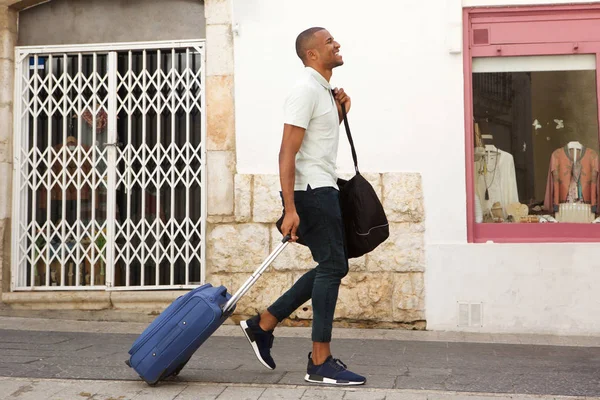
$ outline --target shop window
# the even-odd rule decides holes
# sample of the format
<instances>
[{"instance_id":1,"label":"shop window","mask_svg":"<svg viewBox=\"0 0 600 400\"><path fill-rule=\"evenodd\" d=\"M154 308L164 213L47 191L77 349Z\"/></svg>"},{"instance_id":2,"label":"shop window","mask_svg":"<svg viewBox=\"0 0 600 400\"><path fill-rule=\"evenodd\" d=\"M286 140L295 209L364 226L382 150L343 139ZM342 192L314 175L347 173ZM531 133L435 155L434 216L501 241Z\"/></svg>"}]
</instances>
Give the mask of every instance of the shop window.
<instances>
[{"instance_id":1,"label":"shop window","mask_svg":"<svg viewBox=\"0 0 600 400\"><path fill-rule=\"evenodd\" d=\"M474 163L475 223L530 223L559 222L588 223L597 222L596 217L600 185L598 181L598 110L596 85L595 56L582 55L568 58L561 56L520 57L508 60L500 58L474 58L472 79L475 152Z\"/></svg>"},{"instance_id":2,"label":"shop window","mask_svg":"<svg viewBox=\"0 0 600 400\"><path fill-rule=\"evenodd\" d=\"M474 242L600 242L599 100L597 63L600 58L600 31L594 28L600 21L600 5L563 5L543 7L477 8L465 9L465 63L467 207L468 241Z\"/></svg>"}]
</instances>

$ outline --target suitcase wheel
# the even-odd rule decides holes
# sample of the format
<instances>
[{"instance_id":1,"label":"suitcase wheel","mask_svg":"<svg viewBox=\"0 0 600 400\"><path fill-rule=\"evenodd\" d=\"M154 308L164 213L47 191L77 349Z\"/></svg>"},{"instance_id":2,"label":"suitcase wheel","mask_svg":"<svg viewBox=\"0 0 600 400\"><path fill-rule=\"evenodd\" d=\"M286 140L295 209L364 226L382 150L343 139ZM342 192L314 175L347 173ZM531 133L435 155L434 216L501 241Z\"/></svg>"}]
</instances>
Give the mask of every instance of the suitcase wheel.
<instances>
[{"instance_id":1,"label":"suitcase wheel","mask_svg":"<svg viewBox=\"0 0 600 400\"><path fill-rule=\"evenodd\" d=\"M165 374L166 370L163 370L163 371L159 377L154 381L148 381L144 380L144 378L140 376L149 386L153 387L157 385L160 380L162 380L165 376Z\"/></svg>"},{"instance_id":2,"label":"suitcase wheel","mask_svg":"<svg viewBox=\"0 0 600 400\"><path fill-rule=\"evenodd\" d=\"M182 369L183 369L190 359L188 359L182 363L179 367L177 367L171 375L172 376L178 376Z\"/></svg>"}]
</instances>

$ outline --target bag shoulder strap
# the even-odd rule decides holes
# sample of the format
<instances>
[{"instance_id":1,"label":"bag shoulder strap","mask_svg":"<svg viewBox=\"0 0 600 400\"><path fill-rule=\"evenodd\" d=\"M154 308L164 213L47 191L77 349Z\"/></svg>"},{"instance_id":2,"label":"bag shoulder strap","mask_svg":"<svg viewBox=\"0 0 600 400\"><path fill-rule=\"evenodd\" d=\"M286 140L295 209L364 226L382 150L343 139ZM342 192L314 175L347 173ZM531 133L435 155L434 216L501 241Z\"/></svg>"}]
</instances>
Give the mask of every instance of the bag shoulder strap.
<instances>
[{"instance_id":1,"label":"bag shoulder strap","mask_svg":"<svg viewBox=\"0 0 600 400\"><path fill-rule=\"evenodd\" d=\"M354 163L355 170L358 175L360 173L358 167L357 156L350 129L348 121L347 115L344 104L341 105L343 118L346 133L351 147L352 155ZM335 95L332 90L331 92L335 103Z\"/></svg>"}]
</instances>

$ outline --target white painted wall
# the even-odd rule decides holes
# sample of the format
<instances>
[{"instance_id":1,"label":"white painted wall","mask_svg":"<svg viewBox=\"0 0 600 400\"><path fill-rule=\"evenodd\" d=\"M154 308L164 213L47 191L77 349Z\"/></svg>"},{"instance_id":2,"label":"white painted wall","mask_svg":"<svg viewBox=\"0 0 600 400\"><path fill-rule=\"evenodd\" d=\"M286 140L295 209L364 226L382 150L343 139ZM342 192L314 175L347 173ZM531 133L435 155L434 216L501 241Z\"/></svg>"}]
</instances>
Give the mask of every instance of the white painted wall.
<instances>
[{"instance_id":1,"label":"white painted wall","mask_svg":"<svg viewBox=\"0 0 600 400\"><path fill-rule=\"evenodd\" d=\"M426 313L429 330L456 330L490 332L573 334L583 335L600 333L600 300L597 283L600 279L600 260L598 256L598 244L540 244L536 245L500 244L461 245L451 244L433 244L428 247L426 278ZM483 326L470 328L457 326L458 302L483 303Z\"/></svg>"},{"instance_id":2,"label":"white painted wall","mask_svg":"<svg viewBox=\"0 0 600 400\"><path fill-rule=\"evenodd\" d=\"M600 247L596 245L472 245L466 243L466 204L465 183L463 69L462 53L449 51L462 48L462 6L560 3L556 1L521 1L463 0L396 2L381 0L364 1L333 0L327 1L233 0L234 23L239 25L234 37L237 161L237 173L278 173L277 157L282 131L282 105L287 89L303 68L295 54L294 41L299 32L310 26L325 26L340 43L345 65L334 70L332 85L346 88L353 101L350 119L361 170L365 172L421 172L423 179L426 213L427 270L426 277L427 320L429 329L463 330L457 326L456 301L484 302L485 321L482 331L600 333L600 294L588 285L600 279L600 269L585 264ZM350 171L352 167L349 145L342 139L338 158L340 171Z\"/></svg>"}]
</instances>

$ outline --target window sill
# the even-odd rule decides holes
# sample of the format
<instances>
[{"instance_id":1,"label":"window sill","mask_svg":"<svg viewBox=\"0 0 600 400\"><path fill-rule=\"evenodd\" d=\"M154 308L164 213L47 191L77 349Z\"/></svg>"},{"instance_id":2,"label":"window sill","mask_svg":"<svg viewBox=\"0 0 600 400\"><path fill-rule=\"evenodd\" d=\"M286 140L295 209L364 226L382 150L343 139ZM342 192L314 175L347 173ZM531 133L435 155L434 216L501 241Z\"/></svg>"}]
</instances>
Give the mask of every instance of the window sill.
<instances>
[{"instance_id":1,"label":"window sill","mask_svg":"<svg viewBox=\"0 0 600 400\"><path fill-rule=\"evenodd\" d=\"M505 223L500 224L488 223L473 224L473 243L485 243L489 241L496 243L583 243L600 242L600 224L556 223L533 223L529 224Z\"/></svg>"}]
</instances>

